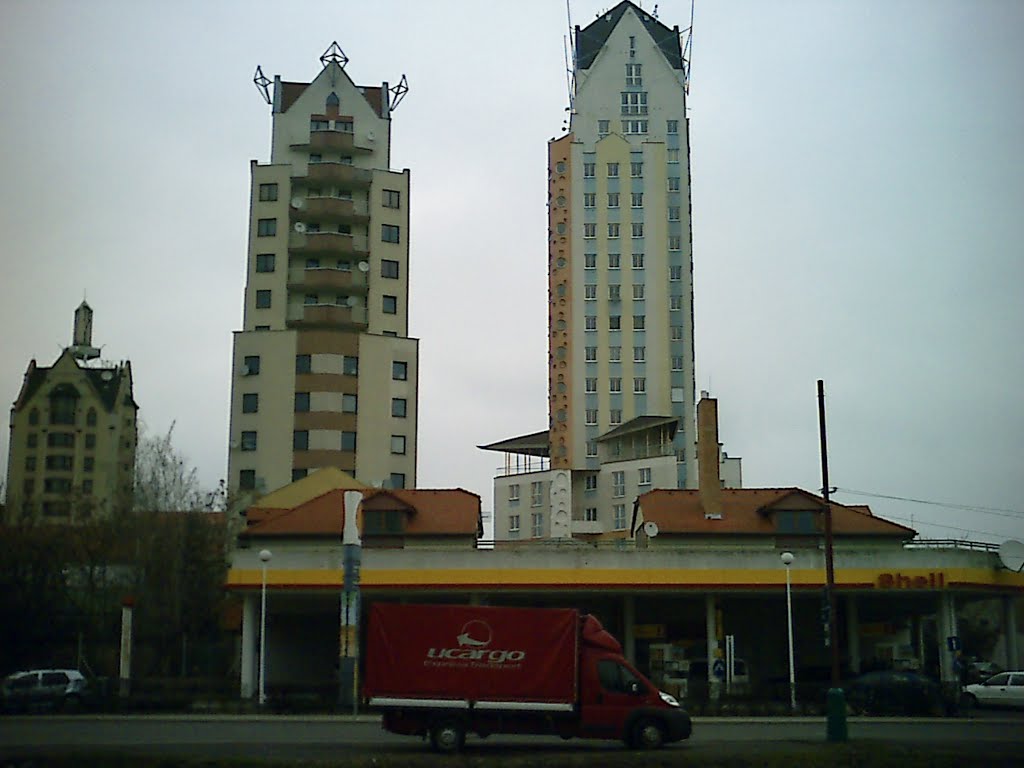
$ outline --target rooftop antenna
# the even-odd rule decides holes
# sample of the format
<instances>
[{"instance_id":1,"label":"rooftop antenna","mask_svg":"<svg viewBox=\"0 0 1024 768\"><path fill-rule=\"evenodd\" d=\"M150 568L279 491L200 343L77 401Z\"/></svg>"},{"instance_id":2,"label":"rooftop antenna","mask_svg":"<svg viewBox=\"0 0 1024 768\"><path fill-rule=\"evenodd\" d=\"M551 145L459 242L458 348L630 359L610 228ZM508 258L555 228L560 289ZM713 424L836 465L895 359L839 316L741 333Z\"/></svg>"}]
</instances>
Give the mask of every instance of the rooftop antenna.
<instances>
[{"instance_id":1,"label":"rooftop antenna","mask_svg":"<svg viewBox=\"0 0 1024 768\"><path fill-rule=\"evenodd\" d=\"M680 33L680 37L683 43L682 48L682 54L684 74L684 92L689 96L691 62L692 58L692 40L694 16L694 4L695 0L691 0L691 5L690 22L688 27ZM657 6L655 6L655 11L657 10Z\"/></svg>"},{"instance_id":2,"label":"rooftop antenna","mask_svg":"<svg viewBox=\"0 0 1024 768\"><path fill-rule=\"evenodd\" d=\"M569 32L565 39L565 52L566 72L568 96L570 113L571 114L574 107L577 62L576 60L575 41L573 35L573 28L571 18L571 13L570 0L566 0L567 19Z\"/></svg>"},{"instance_id":3,"label":"rooftop antenna","mask_svg":"<svg viewBox=\"0 0 1024 768\"><path fill-rule=\"evenodd\" d=\"M269 87L272 81L264 75L259 64L256 68L253 81L261 95L269 106L272 102L269 91Z\"/></svg>"},{"instance_id":4,"label":"rooftop antenna","mask_svg":"<svg viewBox=\"0 0 1024 768\"><path fill-rule=\"evenodd\" d=\"M323 67L327 68L330 63L336 63L343 70L348 63L349 59L336 41L332 41L331 45L328 48L320 57L320 61ZM332 87L336 85L336 72L332 69L331 76L331 83Z\"/></svg>"},{"instance_id":5,"label":"rooftop antenna","mask_svg":"<svg viewBox=\"0 0 1024 768\"><path fill-rule=\"evenodd\" d=\"M405 97L409 89L406 75L403 73L398 84L389 89L390 96L389 107L389 112L393 112Z\"/></svg>"}]
</instances>

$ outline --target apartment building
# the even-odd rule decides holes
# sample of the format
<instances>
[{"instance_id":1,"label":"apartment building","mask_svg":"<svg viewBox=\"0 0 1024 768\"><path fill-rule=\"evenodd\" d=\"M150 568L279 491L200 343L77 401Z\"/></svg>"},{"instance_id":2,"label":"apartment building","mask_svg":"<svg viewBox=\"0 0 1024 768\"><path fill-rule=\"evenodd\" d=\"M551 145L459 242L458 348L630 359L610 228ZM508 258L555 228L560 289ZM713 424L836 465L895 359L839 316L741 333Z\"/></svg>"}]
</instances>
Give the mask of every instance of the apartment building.
<instances>
[{"instance_id":1,"label":"apartment building","mask_svg":"<svg viewBox=\"0 0 1024 768\"><path fill-rule=\"evenodd\" d=\"M30 360L20 392L11 410L7 479L7 522L77 523L109 515L121 505L131 502L137 434L137 405L134 400L130 362L108 363L99 360L100 350L92 345L93 310L83 301L74 314L73 341L49 368Z\"/></svg>"},{"instance_id":2,"label":"apartment building","mask_svg":"<svg viewBox=\"0 0 1024 768\"><path fill-rule=\"evenodd\" d=\"M234 333L229 450L229 487L234 490L268 493L321 467L337 467L370 486L413 487L416 480L418 341L408 336L409 279L409 171L390 170L391 114L396 95L386 82L376 86L357 86L346 72L347 59L335 43L320 60L324 67L312 82L287 82L278 76L264 92L271 107L272 133L270 163L252 162L248 252L242 329Z\"/></svg>"}]
</instances>

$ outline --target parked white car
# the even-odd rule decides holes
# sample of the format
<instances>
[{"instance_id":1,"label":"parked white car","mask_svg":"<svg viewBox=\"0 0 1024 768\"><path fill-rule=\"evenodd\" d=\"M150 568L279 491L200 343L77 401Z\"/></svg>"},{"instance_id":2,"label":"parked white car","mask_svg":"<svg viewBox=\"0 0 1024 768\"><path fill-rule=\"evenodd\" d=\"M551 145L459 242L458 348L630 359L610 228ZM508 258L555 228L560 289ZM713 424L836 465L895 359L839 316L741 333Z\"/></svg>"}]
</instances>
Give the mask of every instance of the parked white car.
<instances>
[{"instance_id":1,"label":"parked white car","mask_svg":"<svg viewBox=\"0 0 1024 768\"><path fill-rule=\"evenodd\" d=\"M969 685L964 688L964 698L967 704L973 706L1016 707L1024 707L1024 671L1011 671L997 674L989 678L983 682Z\"/></svg>"}]
</instances>

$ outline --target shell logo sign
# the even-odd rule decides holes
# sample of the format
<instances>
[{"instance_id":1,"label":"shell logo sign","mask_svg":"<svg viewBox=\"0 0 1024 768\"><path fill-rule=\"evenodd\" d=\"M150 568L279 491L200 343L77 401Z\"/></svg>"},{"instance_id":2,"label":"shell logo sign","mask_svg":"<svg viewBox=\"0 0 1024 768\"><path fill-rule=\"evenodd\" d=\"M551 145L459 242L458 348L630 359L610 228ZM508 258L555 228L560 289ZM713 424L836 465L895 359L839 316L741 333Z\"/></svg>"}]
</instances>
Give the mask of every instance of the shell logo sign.
<instances>
[{"instance_id":1,"label":"shell logo sign","mask_svg":"<svg viewBox=\"0 0 1024 768\"><path fill-rule=\"evenodd\" d=\"M941 572L931 572L926 575L905 575L898 572L894 573L882 573L877 576L876 585L878 589L945 589L945 574Z\"/></svg>"}]
</instances>

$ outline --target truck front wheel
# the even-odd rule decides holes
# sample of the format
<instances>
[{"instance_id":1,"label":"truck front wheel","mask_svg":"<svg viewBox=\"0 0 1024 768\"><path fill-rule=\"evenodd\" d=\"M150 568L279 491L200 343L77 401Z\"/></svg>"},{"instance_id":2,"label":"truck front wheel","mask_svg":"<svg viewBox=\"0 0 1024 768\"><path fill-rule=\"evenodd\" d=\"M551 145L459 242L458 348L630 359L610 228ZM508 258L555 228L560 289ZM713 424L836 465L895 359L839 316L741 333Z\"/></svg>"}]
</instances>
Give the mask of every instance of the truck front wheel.
<instances>
[{"instance_id":1,"label":"truck front wheel","mask_svg":"<svg viewBox=\"0 0 1024 768\"><path fill-rule=\"evenodd\" d=\"M455 721L443 721L432 726L430 733L431 744L434 750L443 754L453 754L457 752L465 745L465 732L463 727Z\"/></svg>"},{"instance_id":2,"label":"truck front wheel","mask_svg":"<svg viewBox=\"0 0 1024 768\"><path fill-rule=\"evenodd\" d=\"M663 726L655 720L651 719L645 719L638 722L635 727L633 733L632 744L635 748L649 750L658 749L664 745L665 737Z\"/></svg>"}]
</instances>

